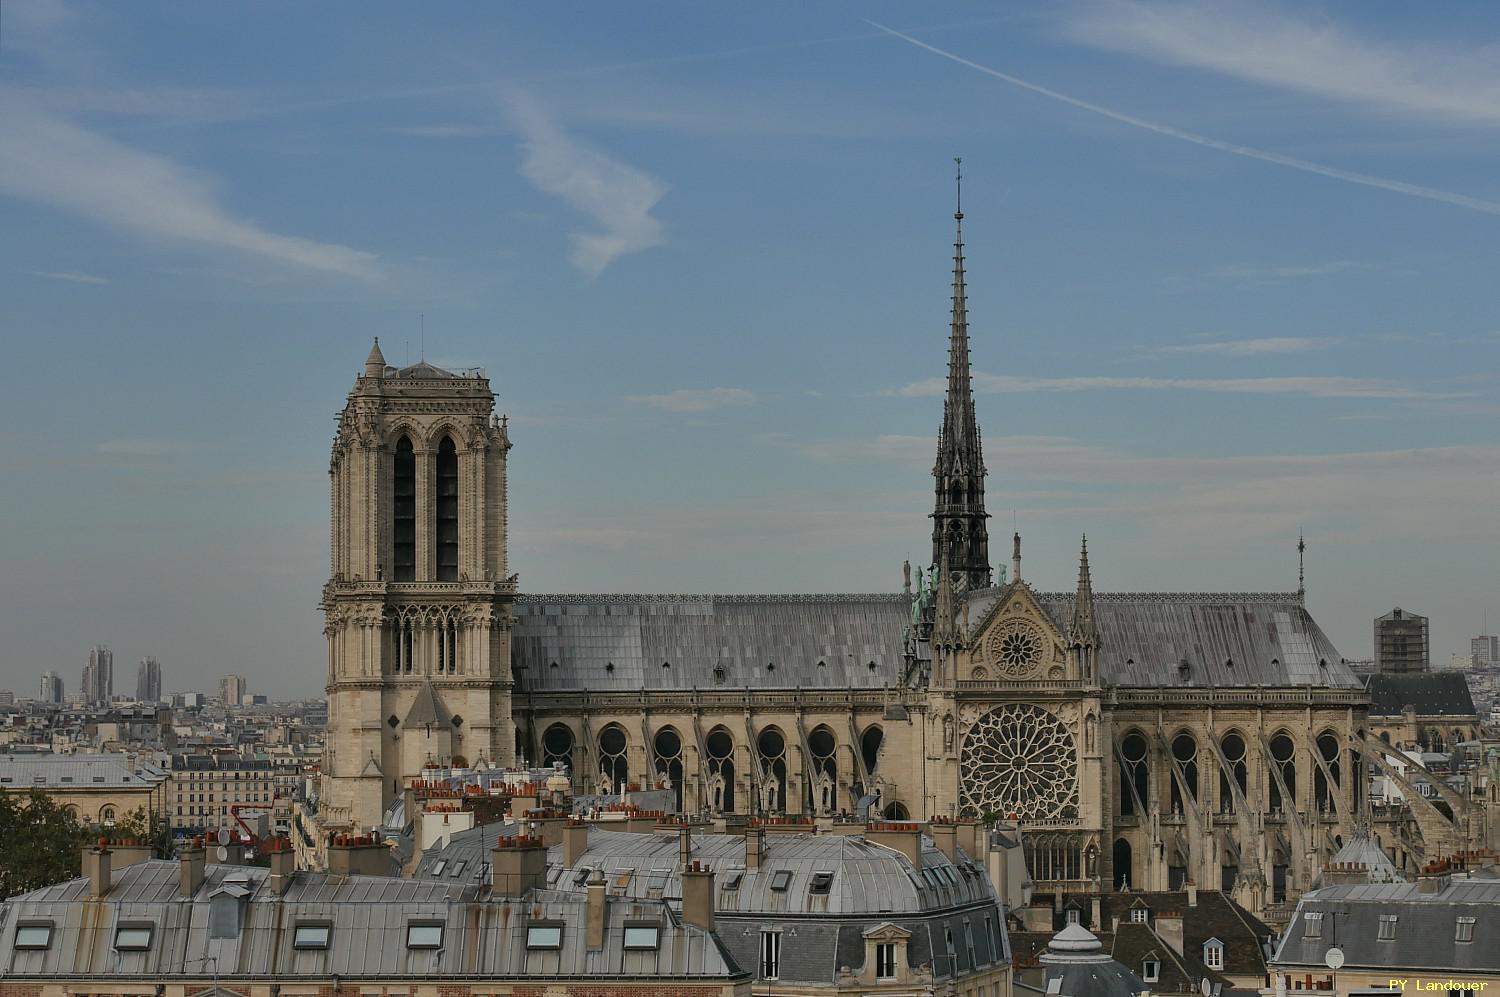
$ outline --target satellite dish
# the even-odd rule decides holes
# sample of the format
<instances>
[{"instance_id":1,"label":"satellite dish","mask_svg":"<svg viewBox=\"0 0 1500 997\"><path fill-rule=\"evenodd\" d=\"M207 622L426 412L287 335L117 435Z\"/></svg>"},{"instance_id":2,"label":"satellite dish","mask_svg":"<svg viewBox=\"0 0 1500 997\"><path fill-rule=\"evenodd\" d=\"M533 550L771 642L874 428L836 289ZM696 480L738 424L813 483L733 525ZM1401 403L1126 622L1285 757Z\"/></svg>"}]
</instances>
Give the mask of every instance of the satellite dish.
<instances>
[{"instance_id":1,"label":"satellite dish","mask_svg":"<svg viewBox=\"0 0 1500 997\"><path fill-rule=\"evenodd\" d=\"M1343 966L1345 961L1344 954L1340 948L1335 946L1328 949L1325 955L1325 963L1331 970L1337 970Z\"/></svg>"},{"instance_id":2,"label":"satellite dish","mask_svg":"<svg viewBox=\"0 0 1500 997\"><path fill-rule=\"evenodd\" d=\"M221 846L230 844L232 839L231 834L227 828L219 828L216 833L216 842Z\"/></svg>"},{"instance_id":3,"label":"satellite dish","mask_svg":"<svg viewBox=\"0 0 1500 997\"><path fill-rule=\"evenodd\" d=\"M1204 977L1201 981L1200 986L1200 990L1204 997L1211 997L1212 991L1212 982L1208 977Z\"/></svg>"},{"instance_id":4,"label":"satellite dish","mask_svg":"<svg viewBox=\"0 0 1500 997\"><path fill-rule=\"evenodd\" d=\"M227 848L223 846L219 846L216 851L216 858L219 863L227 863L229 858L229 852Z\"/></svg>"}]
</instances>

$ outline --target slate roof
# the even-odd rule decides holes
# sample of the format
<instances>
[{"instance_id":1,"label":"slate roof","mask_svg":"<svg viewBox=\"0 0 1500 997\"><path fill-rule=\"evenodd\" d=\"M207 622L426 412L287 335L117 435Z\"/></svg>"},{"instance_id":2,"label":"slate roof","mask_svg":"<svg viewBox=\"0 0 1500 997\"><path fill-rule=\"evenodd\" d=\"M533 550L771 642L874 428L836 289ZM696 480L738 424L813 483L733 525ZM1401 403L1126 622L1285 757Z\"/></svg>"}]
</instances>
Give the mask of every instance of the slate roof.
<instances>
[{"instance_id":1,"label":"slate roof","mask_svg":"<svg viewBox=\"0 0 1500 997\"><path fill-rule=\"evenodd\" d=\"M1461 979L1466 972L1500 972L1500 887L1498 880L1452 878L1438 892L1424 894L1417 883L1339 885L1303 893L1273 962L1277 968L1323 966L1327 949L1335 944L1344 951L1346 968L1441 973L1446 978ZM1457 918L1474 917L1472 942L1457 942ZM1387 941L1378 939L1379 917L1395 915L1394 937ZM1325 914L1318 937L1306 938L1307 913Z\"/></svg>"},{"instance_id":2,"label":"slate roof","mask_svg":"<svg viewBox=\"0 0 1500 997\"><path fill-rule=\"evenodd\" d=\"M145 763L132 767L127 756L116 753L97 754L42 754L0 755L0 787L12 791L25 791L32 787L63 789L143 789L157 785L169 778L169 773L157 765Z\"/></svg>"},{"instance_id":3,"label":"slate roof","mask_svg":"<svg viewBox=\"0 0 1500 997\"><path fill-rule=\"evenodd\" d=\"M585 946L585 900L582 895L539 892L523 902L482 896L480 889L436 881L367 876L344 878L299 872L283 898L275 899L269 887L269 869L209 865L204 883L190 903L178 899L179 863L151 860L116 872L110 892L99 902L88 896L88 879L76 879L14 898L4 904L0 940L4 975L9 981L89 974L156 982L180 977L342 979L478 976L515 979L554 976L705 977L719 982L745 976L714 934L684 924L660 903L610 899L604 948L590 951ZM16 923L40 920L54 924L52 943L44 950L14 949ZM149 922L153 927L150 946L142 951L116 951L113 930L122 922ZM624 949L624 925L636 919L660 924L659 948L641 951ZM242 905L238 930L229 938L210 937L210 910L215 903ZM560 949L530 950L526 944L527 924L540 920L563 925ZM327 949L297 949L294 944L296 923L309 921L331 924ZM441 949L407 948L407 926L415 921L443 924ZM236 883L247 894L242 901L216 892Z\"/></svg>"},{"instance_id":4,"label":"slate roof","mask_svg":"<svg viewBox=\"0 0 1500 997\"><path fill-rule=\"evenodd\" d=\"M450 716L442 704L431 681L425 681L414 696L412 704L402 724L404 729L414 729L428 725L440 727L450 726Z\"/></svg>"},{"instance_id":5,"label":"slate roof","mask_svg":"<svg viewBox=\"0 0 1500 997\"><path fill-rule=\"evenodd\" d=\"M1099 640L1100 675L1105 685L1125 687L1187 686L1191 687L1304 686L1359 689L1361 683L1294 593L1093 593L1093 604ZM1065 634L1076 596L1071 593L1034 593L1038 602ZM970 593L969 618L976 627L1000 594L997 588ZM1185 676L1179 667L1184 658L1190 665Z\"/></svg>"},{"instance_id":6,"label":"slate roof","mask_svg":"<svg viewBox=\"0 0 1500 997\"><path fill-rule=\"evenodd\" d=\"M793 688L878 688L901 683L904 669L902 630L910 618L910 600L900 593L851 595L520 595L515 602L512 653L519 687L528 690L660 690L726 687ZM715 665L723 669L722 681L715 676Z\"/></svg>"},{"instance_id":7,"label":"slate roof","mask_svg":"<svg viewBox=\"0 0 1500 997\"><path fill-rule=\"evenodd\" d=\"M709 865L716 872L718 934L738 962L759 972L759 929L779 925L797 941L783 945L779 981L835 982L843 966L859 971L865 959L864 930L887 921L911 932L906 954L911 967L931 966L936 977L947 978L1011 961L1003 916L985 872L960 851L961 861L955 865L926 838L923 842L923 868L914 871L904 855L852 835L767 833L760 867L746 869L744 837L737 835L694 835L692 859ZM562 845L549 849L547 883L552 890L582 893L592 872L602 870L610 895L647 902L660 899L680 908L681 892L679 840L675 834L626 832L590 827L589 848L572 868L563 866ZM488 875L489 853L498 835L514 833L514 826L488 825L453 834L443 848L425 852L414 875L442 883L460 869L458 883ZM815 873L833 873L826 896L810 890ZM946 942L950 932L954 942L951 960ZM778 891L780 872L791 873ZM973 962L966 941L973 937Z\"/></svg>"},{"instance_id":8,"label":"slate roof","mask_svg":"<svg viewBox=\"0 0 1500 997\"><path fill-rule=\"evenodd\" d=\"M1476 711L1465 676L1457 672L1418 672L1419 673L1384 674L1378 673L1368 676L1368 689L1371 699L1370 711L1371 716L1399 716L1407 705L1414 706L1418 715L1434 716L1475 717Z\"/></svg>"}]
</instances>

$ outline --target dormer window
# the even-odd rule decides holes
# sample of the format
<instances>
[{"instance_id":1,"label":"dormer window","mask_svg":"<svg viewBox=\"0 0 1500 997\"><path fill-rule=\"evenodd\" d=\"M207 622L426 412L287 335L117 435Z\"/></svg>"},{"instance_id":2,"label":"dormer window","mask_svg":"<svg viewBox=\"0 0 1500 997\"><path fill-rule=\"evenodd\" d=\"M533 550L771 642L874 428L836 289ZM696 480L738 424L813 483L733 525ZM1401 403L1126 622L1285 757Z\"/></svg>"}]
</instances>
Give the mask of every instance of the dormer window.
<instances>
[{"instance_id":1,"label":"dormer window","mask_svg":"<svg viewBox=\"0 0 1500 997\"><path fill-rule=\"evenodd\" d=\"M792 876L792 871L783 869L784 870L778 870L773 874L770 885L771 890L777 892L784 892L788 890Z\"/></svg>"},{"instance_id":2,"label":"dormer window","mask_svg":"<svg viewBox=\"0 0 1500 997\"><path fill-rule=\"evenodd\" d=\"M1304 918L1303 937L1307 939L1316 939L1321 937L1323 913L1305 913Z\"/></svg>"},{"instance_id":3,"label":"dormer window","mask_svg":"<svg viewBox=\"0 0 1500 997\"><path fill-rule=\"evenodd\" d=\"M1219 939L1213 938L1204 943L1203 950L1203 962L1208 968L1220 971L1224 969L1224 945Z\"/></svg>"},{"instance_id":4,"label":"dormer window","mask_svg":"<svg viewBox=\"0 0 1500 997\"><path fill-rule=\"evenodd\" d=\"M32 920L19 922L16 930L13 947L18 950L44 950L49 948L52 936L53 926L53 921Z\"/></svg>"},{"instance_id":5,"label":"dormer window","mask_svg":"<svg viewBox=\"0 0 1500 997\"><path fill-rule=\"evenodd\" d=\"M1070 908L1065 912L1066 916L1066 924L1070 926L1079 924L1080 920L1080 912L1075 908Z\"/></svg>"},{"instance_id":6,"label":"dormer window","mask_svg":"<svg viewBox=\"0 0 1500 997\"><path fill-rule=\"evenodd\" d=\"M527 938L526 945L529 950L556 950L561 948L562 925L558 923L534 923L527 926Z\"/></svg>"},{"instance_id":7,"label":"dormer window","mask_svg":"<svg viewBox=\"0 0 1500 997\"><path fill-rule=\"evenodd\" d=\"M829 895L834 877L834 872L814 872L809 888L810 895Z\"/></svg>"},{"instance_id":8,"label":"dormer window","mask_svg":"<svg viewBox=\"0 0 1500 997\"><path fill-rule=\"evenodd\" d=\"M1476 918L1471 916L1464 917L1457 917L1455 942L1472 942Z\"/></svg>"},{"instance_id":9,"label":"dormer window","mask_svg":"<svg viewBox=\"0 0 1500 997\"><path fill-rule=\"evenodd\" d=\"M415 921L407 923L407 931L406 942L408 949L436 950L442 948L443 942L444 925L439 922L419 922Z\"/></svg>"},{"instance_id":10,"label":"dormer window","mask_svg":"<svg viewBox=\"0 0 1500 997\"><path fill-rule=\"evenodd\" d=\"M149 922L124 922L117 926L114 939L114 948L118 951L144 951L149 949L152 939L154 926Z\"/></svg>"},{"instance_id":11,"label":"dormer window","mask_svg":"<svg viewBox=\"0 0 1500 997\"><path fill-rule=\"evenodd\" d=\"M1392 914L1379 915L1378 930L1378 940L1394 940L1396 926L1399 916Z\"/></svg>"},{"instance_id":12,"label":"dormer window","mask_svg":"<svg viewBox=\"0 0 1500 997\"><path fill-rule=\"evenodd\" d=\"M721 885L721 890L731 891L738 890L744 877L744 869L734 869L729 872L726 878Z\"/></svg>"},{"instance_id":13,"label":"dormer window","mask_svg":"<svg viewBox=\"0 0 1500 997\"><path fill-rule=\"evenodd\" d=\"M327 922L306 922L296 924L294 931L294 949L324 950L328 949L331 930L331 925Z\"/></svg>"},{"instance_id":14,"label":"dormer window","mask_svg":"<svg viewBox=\"0 0 1500 997\"><path fill-rule=\"evenodd\" d=\"M623 946L626 950L655 950L659 948L660 924L653 922L644 922L635 924L627 923L624 930Z\"/></svg>"},{"instance_id":15,"label":"dormer window","mask_svg":"<svg viewBox=\"0 0 1500 997\"><path fill-rule=\"evenodd\" d=\"M891 981L897 979L896 968L896 945L892 943L880 943L875 946L876 956L876 980L881 981Z\"/></svg>"},{"instance_id":16,"label":"dormer window","mask_svg":"<svg viewBox=\"0 0 1500 997\"><path fill-rule=\"evenodd\" d=\"M581 867L573 874L573 881L574 885L582 885L586 883L592 870L588 867Z\"/></svg>"},{"instance_id":17,"label":"dormer window","mask_svg":"<svg viewBox=\"0 0 1500 997\"><path fill-rule=\"evenodd\" d=\"M1131 909L1130 914L1130 922L1136 924L1145 924L1148 920L1148 910L1144 907L1136 907Z\"/></svg>"},{"instance_id":18,"label":"dormer window","mask_svg":"<svg viewBox=\"0 0 1500 997\"><path fill-rule=\"evenodd\" d=\"M1159 981L1161 962L1153 957L1147 957L1142 964L1142 972L1141 977L1144 982L1150 983L1154 983Z\"/></svg>"}]
</instances>

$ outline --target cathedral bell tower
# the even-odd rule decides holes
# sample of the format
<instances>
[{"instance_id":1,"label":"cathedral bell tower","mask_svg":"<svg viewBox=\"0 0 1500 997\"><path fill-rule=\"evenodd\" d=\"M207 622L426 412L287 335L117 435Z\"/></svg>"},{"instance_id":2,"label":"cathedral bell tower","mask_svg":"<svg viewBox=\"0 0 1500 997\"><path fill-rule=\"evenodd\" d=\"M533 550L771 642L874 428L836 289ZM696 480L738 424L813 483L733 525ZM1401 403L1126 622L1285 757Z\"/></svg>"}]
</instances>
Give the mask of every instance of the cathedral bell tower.
<instances>
[{"instance_id":1,"label":"cathedral bell tower","mask_svg":"<svg viewBox=\"0 0 1500 997\"><path fill-rule=\"evenodd\" d=\"M510 765L515 742L511 710L511 608L516 580L507 573L506 457L510 444L504 422L494 418L494 396L482 371L451 372L423 362L400 369L387 365L376 341L338 419L329 468L332 497L331 576L321 597L328 645L327 690L329 717L322 773L320 821L325 828L365 829L380 823L385 809L427 765Z\"/></svg>"},{"instance_id":2,"label":"cathedral bell tower","mask_svg":"<svg viewBox=\"0 0 1500 997\"><path fill-rule=\"evenodd\" d=\"M956 235L953 263L952 307L948 367L948 383L935 467L935 508L933 513L932 564L939 565L946 549L953 587L959 593L992 585L984 496L985 469L973 398L967 325L961 205L961 177L959 173L960 197L955 215Z\"/></svg>"}]
</instances>

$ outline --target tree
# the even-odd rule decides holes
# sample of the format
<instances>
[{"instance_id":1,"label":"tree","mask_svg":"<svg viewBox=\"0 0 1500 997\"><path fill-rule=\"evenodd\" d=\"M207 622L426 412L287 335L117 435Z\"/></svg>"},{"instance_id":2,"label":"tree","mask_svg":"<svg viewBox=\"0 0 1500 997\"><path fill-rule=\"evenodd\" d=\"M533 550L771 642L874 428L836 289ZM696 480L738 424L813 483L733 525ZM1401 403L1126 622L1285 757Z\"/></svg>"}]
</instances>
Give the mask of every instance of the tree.
<instances>
[{"instance_id":1,"label":"tree","mask_svg":"<svg viewBox=\"0 0 1500 997\"><path fill-rule=\"evenodd\" d=\"M32 790L27 796L0 790L0 840L6 843L0 851L0 897L6 898L79 876L81 871L81 850L90 835L73 813L39 790Z\"/></svg>"},{"instance_id":2,"label":"tree","mask_svg":"<svg viewBox=\"0 0 1500 997\"><path fill-rule=\"evenodd\" d=\"M175 842L170 826L160 815L141 806L131 811L116 821L111 831L111 837L118 839L132 839L140 841L151 847L154 858L171 858L175 852Z\"/></svg>"}]
</instances>

